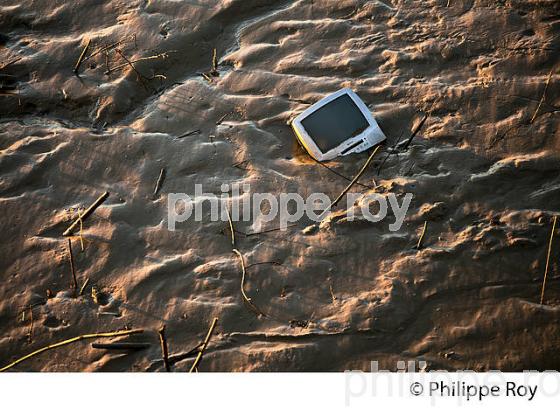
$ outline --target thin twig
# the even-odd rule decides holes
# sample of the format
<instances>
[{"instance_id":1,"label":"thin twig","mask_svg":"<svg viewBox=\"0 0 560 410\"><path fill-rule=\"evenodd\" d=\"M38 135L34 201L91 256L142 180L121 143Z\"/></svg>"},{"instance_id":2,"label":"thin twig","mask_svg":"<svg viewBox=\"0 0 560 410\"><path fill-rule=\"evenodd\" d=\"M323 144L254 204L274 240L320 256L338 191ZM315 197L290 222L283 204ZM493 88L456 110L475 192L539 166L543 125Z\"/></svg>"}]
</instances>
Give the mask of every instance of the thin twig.
<instances>
[{"instance_id":1,"label":"thin twig","mask_svg":"<svg viewBox=\"0 0 560 410\"><path fill-rule=\"evenodd\" d=\"M228 112L224 114L216 123L216 125L220 125L231 112Z\"/></svg>"},{"instance_id":2,"label":"thin twig","mask_svg":"<svg viewBox=\"0 0 560 410\"><path fill-rule=\"evenodd\" d=\"M114 343L91 343L91 347L95 349L118 350L140 350L145 349L150 347L152 345L149 343L127 342L116 342Z\"/></svg>"},{"instance_id":3,"label":"thin twig","mask_svg":"<svg viewBox=\"0 0 560 410\"><path fill-rule=\"evenodd\" d=\"M12 60L11 60L0 67L0 70L4 69L13 64L22 59L21 57L17 57Z\"/></svg>"},{"instance_id":4,"label":"thin twig","mask_svg":"<svg viewBox=\"0 0 560 410\"><path fill-rule=\"evenodd\" d=\"M237 249L233 249L233 251L239 258L241 262L242 274L240 288L243 299L253 312L258 316L267 316L263 312L258 309L253 303L251 299L246 294L244 289L246 273L245 265L243 255Z\"/></svg>"},{"instance_id":5,"label":"thin twig","mask_svg":"<svg viewBox=\"0 0 560 410\"><path fill-rule=\"evenodd\" d=\"M546 97L547 90L553 73L553 68L552 68L549 73L541 98L537 107L530 121L530 123L534 123L533 122L536 118L539 111Z\"/></svg>"},{"instance_id":6,"label":"thin twig","mask_svg":"<svg viewBox=\"0 0 560 410\"><path fill-rule=\"evenodd\" d=\"M232 247L236 248L235 247L235 231L233 225L233 224L229 210L229 206L226 205L226 211L229 224L229 226L231 234L231 241Z\"/></svg>"},{"instance_id":7,"label":"thin twig","mask_svg":"<svg viewBox=\"0 0 560 410\"><path fill-rule=\"evenodd\" d=\"M118 70L130 65L130 64L134 64L138 62L156 59L163 59L168 58L168 52L164 52L159 54L145 57L142 57L135 60L131 60L124 63L111 68L106 70L105 74L111 74L111 72Z\"/></svg>"},{"instance_id":8,"label":"thin twig","mask_svg":"<svg viewBox=\"0 0 560 410\"><path fill-rule=\"evenodd\" d=\"M145 80L146 80L145 76L139 72L131 61L123 54L121 50L117 48L115 50L126 62L133 70L137 75L138 78L146 90L148 90L148 87Z\"/></svg>"},{"instance_id":9,"label":"thin twig","mask_svg":"<svg viewBox=\"0 0 560 410\"><path fill-rule=\"evenodd\" d=\"M544 300L545 291L546 283L549 267L549 263L551 252L554 235L556 226L557 218L556 214L553 219L553 224L548 246L547 258L545 267L545 271L543 281L541 293L540 304L543 304Z\"/></svg>"},{"instance_id":10,"label":"thin twig","mask_svg":"<svg viewBox=\"0 0 560 410\"><path fill-rule=\"evenodd\" d=\"M201 130L197 129L197 130L190 131L181 135L177 137L178 139L190 136L201 133Z\"/></svg>"},{"instance_id":11,"label":"thin twig","mask_svg":"<svg viewBox=\"0 0 560 410\"><path fill-rule=\"evenodd\" d=\"M377 171L377 175L379 176L384 165L393 153L397 151L397 147L401 140L403 135L402 131L395 143L387 153L385 157L381 162L378 167Z\"/></svg>"},{"instance_id":12,"label":"thin twig","mask_svg":"<svg viewBox=\"0 0 560 410\"><path fill-rule=\"evenodd\" d=\"M81 250L83 253L84 249L83 230L83 221L81 213L79 209L78 210L78 215L80 227L79 232L79 237L81 246Z\"/></svg>"},{"instance_id":13,"label":"thin twig","mask_svg":"<svg viewBox=\"0 0 560 410\"><path fill-rule=\"evenodd\" d=\"M214 75L218 75L218 66L217 53L217 49L215 48L213 49L212 68L212 72L210 72Z\"/></svg>"},{"instance_id":14,"label":"thin twig","mask_svg":"<svg viewBox=\"0 0 560 410\"><path fill-rule=\"evenodd\" d=\"M207 75L206 73L202 73L201 75L202 75L204 79L205 79L210 83L214 82L213 81L212 78Z\"/></svg>"},{"instance_id":15,"label":"thin twig","mask_svg":"<svg viewBox=\"0 0 560 410\"><path fill-rule=\"evenodd\" d=\"M281 227L277 227L279 228L275 228L267 229L255 232L250 232L248 233L237 230L234 231L238 233L239 233L246 237L248 237L265 233L276 232L276 231L285 230L285 228ZM290 224L285 227L287 228L294 227L300 225L296 223L293 224Z\"/></svg>"},{"instance_id":16,"label":"thin twig","mask_svg":"<svg viewBox=\"0 0 560 410\"><path fill-rule=\"evenodd\" d=\"M160 342L162 352L162 356L166 372L170 372L171 370L168 357L168 350L167 341L165 333L165 325L163 325L158 331Z\"/></svg>"},{"instance_id":17,"label":"thin twig","mask_svg":"<svg viewBox=\"0 0 560 410\"><path fill-rule=\"evenodd\" d=\"M28 342L30 343L32 342L33 330L34 323L33 314L33 306L31 305L29 306L30 318L30 324L28 334Z\"/></svg>"},{"instance_id":18,"label":"thin twig","mask_svg":"<svg viewBox=\"0 0 560 410\"><path fill-rule=\"evenodd\" d=\"M403 144L403 148L406 150L414 138L418 133L421 129L428 118L429 118L430 114L429 113L424 115L424 116L412 133L408 140Z\"/></svg>"},{"instance_id":19,"label":"thin twig","mask_svg":"<svg viewBox=\"0 0 560 410\"><path fill-rule=\"evenodd\" d=\"M83 61L86 61L94 57L100 53L102 52L106 52L118 46L124 42L128 40L127 39L123 39L118 41L100 48L89 55L90 56L85 57ZM130 39L133 39L133 36L131 34Z\"/></svg>"},{"instance_id":20,"label":"thin twig","mask_svg":"<svg viewBox=\"0 0 560 410\"><path fill-rule=\"evenodd\" d=\"M122 336L141 333L143 332L143 329L135 329L131 330L119 331L114 332L89 334L82 335L59 342L39 349L14 361L11 363L1 368L0 367L0 372L3 372L32 357L49 350L60 347L79 341L86 339L97 338L104 338Z\"/></svg>"},{"instance_id":21,"label":"thin twig","mask_svg":"<svg viewBox=\"0 0 560 410\"><path fill-rule=\"evenodd\" d=\"M311 157L314 161L328 170L334 174L348 181L351 181L352 179L330 167L324 163L312 157ZM376 186L372 186L360 183L361 182L356 182L356 185L358 185L368 189L374 189L375 187ZM375 180L374 183L375 185Z\"/></svg>"},{"instance_id":22,"label":"thin twig","mask_svg":"<svg viewBox=\"0 0 560 410\"><path fill-rule=\"evenodd\" d=\"M161 170L154 189L153 197L156 198L162 186L166 176L166 172L165 168L161 168Z\"/></svg>"},{"instance_id":23,"label":"thin twig","mask_svg":"<svg viewBox=\"0 0 560 410\"><path fill-rule=\"evenodd\" d=\"M76 73L78 72L79 68L83 61L85 57L87 51L90 45L91 41L89 38L79 57L74 67L73 72Z\"/></svg>"},{"instance_id":24,"label":"thin twig","mask_svg":"<svg viewBox=\"0 0 560 410\"><path fill-rule=\"evenodd\" d=\"M73 283L74 292L75 296L78 290L78 285L76 276L74 260L73 255L71 239L69 237L68 240L68 251L73 282Z\"/></svg>"},{"instance_id":25,"label":"thin twig","mask_svg":"<svg viewBox=\"0 0 560 410\"><path fill-rule=\"evenodd\" d=\"M197 369L205 350L206 349L218 320L218 318L214 318L210 327L207 333L206 337L194 362L189 372L190 373L191 373Z\"/></svg>"},{"instance_id":26,"label":"thin twig","mask_svg":"<svg viewBox=\"0 0 560 410\"><path fill-rule=\"evenodd\" d=\"M97 200L84 211L83 215L79 216L77 220L74 221L66 231L64 231L63 236L67 236L71 234L74 228L82 221L89 217L95 210L98 207L107 199L109 195L109 191L106 191L96 199Z\"/></svg>"},{"instance_id":27,"label":"thin twig","mask_svg":"<svg viewBox=\"0 0 560 410\"><path fill-rule=\"evenodd\" d=\"M334 292L333 289L332 284L329 283L329 289L333 304L335 304L337 299L335 295L334 296Z\"/></svg>"},{"instance_id":28,"label":"thin twig","mask_svg":"<svg viewBox=\"0 0 560 410\"><path fill-rule=\"evenodd\" d=\"M417 250L421 249L423 239L426 232L427 225L427 221L425 221L423 227L423 229L417 243L416 248Z\"/></svg>"},{"instance_id":29,"label":"thin twig","mask_svg":"<svg viewBox=\"0 0 560 410\"><path fill-rule=\"evenodd\" d=\"M360 170L348 185L339 195L332 204L327 210L334 208L338 203L344 196L352 187L358 180L367 169L372 160L376 153L379 149L379 144L373 151L371 155L368 158Z\"/></svg>"},{"instance_id":30,"label":"thin twig","mask_svg":"<svg viewBox=\"0 0 560 410\"><path fill-rule=\"evenodd\" d=\"M83 294L85 289L89 282L89 278L86 278L86 279L81 288L79 294L81 297Z\"/></svg>"}]
</instances>

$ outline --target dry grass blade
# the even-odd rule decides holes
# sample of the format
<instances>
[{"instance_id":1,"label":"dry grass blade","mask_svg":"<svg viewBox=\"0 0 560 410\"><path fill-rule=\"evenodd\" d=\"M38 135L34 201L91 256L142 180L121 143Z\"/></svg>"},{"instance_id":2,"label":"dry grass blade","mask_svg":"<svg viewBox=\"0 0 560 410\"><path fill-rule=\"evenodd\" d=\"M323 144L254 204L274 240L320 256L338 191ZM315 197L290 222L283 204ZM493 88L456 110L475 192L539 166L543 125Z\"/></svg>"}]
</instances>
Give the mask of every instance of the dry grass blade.
<instances>
[{"instance_id":1,"label":"dry grass blade","mask_svg":"<svg viewBox=\"0 0 560 410\"><path fill-rule=\"evenodd\" d=\"M553 73L553 69L551 69L548 76L543 92L543 93L536 109L529 123L533 123L536 118L541 107L546 98L546 95L551 78Z\"/></svg>"},{"instance_id":2,"label":"dry grass blade","mask_svg":"<svg viewBox=\"0 0 560 410\"><path fill-rule=\"evenodd\" d=\"M75 227L92 214L98 206L99 207L108 197L110 193L106 191L100 196L96 200L92 205L86 209L82 215L77 218L63 234L64 237L70 235Z\"/></svg>"},{"instance_id":3,"label":"dry grass blade","mask_svg":"<svg viewBox=\"0 0 560 410\"><path fill-rule=\"evenodd\" d=\"M545 272L544 274L542 287L541 291L540 304L543 304L544 300L546 284L547 277L549 268L549 264L552 247L553 240L556 227L557 218L556 214L553 219L553 224L551 232L548 246L547 257L545 268Z\"/></svg>"},{"instance_id":4,"label":"dry grass blade","mask_svg":"<svg viewBox=\"0 0 560 410\"><path fill-rule=\"evenodd\" d=\"M162 357L166 372L170 372L171 370L169 361L168 348L167 341L165 333L165 326L164 324L158 331L160 342L162 353Z\"/></svg>"},{"instance_id":5,"label":"dry grass blade","mask_svg":"<svg viewBox=\"0 0 560 410\"><path fill-rule=\"evenodd\" d=\"M114 332L102 333L88 334L82 335L62 341L57 343L46 346L20 358L9 364L1 368L0 367L0 372L3 372L9 369L26 360L46 351L60 347L79 341L86 339L97 338L104 338L122 336L141 333L143 332L143 329L134 329L132 330L118 331Z\"/></svg>"},{"instance_id":6,"label":"dry grass blade","mask_svg":"<svg viewBox=\"0 0 560 410\"><path fill-rule=\"evenodd\" d=\"M245 292L244 287L245 283L246 271L243 255L237 249L233 249L233 252L239 257L241 264L242 272L242 276L240 286L241 293L244 301L254 313L258 316L267 316L263 312L259 310Z\"/></svg>"},{"instance_id":7,"label":"dry grass blade","mask_svg":"<svg viewBox=\"0 0 560 410\"><path fill-rule=\"evenodd\" d=\"M422 246L422 242L426 232L427 225L427 221L425 221L423 227L422 231L417 243L416 248L416 249L420 250Z\"/></svg>"},{"instance_id":8,"label":"dry grass blade","mask_svg":"<svg viewBox=\"0 0 560 410\"><path fill-rule=\"evenodd\" d=\"M198 369L198 366L206 349L216 325L218 320L218 318L214 318L205 338L205 339L201 346L197 356L189 372L190 373Z\"/></svg>"},{"instance_id":9,"label":"dry grass blade","mask_svg":"<svg viewBox=\"0 0 560 410\"><path fill-rule=\"evenodd\" d=\"M89 48L91 41L89 38L79 57L74 67L73 72L76 73L78 72L79 68L82 63Z\"/></svg>"}]
</instances>

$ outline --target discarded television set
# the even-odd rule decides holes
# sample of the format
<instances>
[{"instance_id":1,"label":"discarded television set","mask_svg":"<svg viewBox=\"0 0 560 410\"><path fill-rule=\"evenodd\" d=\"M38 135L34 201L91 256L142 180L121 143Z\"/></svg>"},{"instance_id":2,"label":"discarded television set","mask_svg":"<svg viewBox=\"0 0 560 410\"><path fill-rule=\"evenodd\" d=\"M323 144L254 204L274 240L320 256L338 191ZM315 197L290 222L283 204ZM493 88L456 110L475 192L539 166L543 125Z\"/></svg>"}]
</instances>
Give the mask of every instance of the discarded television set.
<instances>
[{"instance_id":1,"label":"discarded television set","mask_svg":"<svg viewBox=\"0 0 560 410\"><path fill-rule=\"evenodd\" d=\"M344 88L322 99L297 116L292 122L292 127L299 141L312 157L320 161L330 160L336 157L361 152L387 139L376 121L363 101L350 89Z\"/></svg>"}]
</instances>

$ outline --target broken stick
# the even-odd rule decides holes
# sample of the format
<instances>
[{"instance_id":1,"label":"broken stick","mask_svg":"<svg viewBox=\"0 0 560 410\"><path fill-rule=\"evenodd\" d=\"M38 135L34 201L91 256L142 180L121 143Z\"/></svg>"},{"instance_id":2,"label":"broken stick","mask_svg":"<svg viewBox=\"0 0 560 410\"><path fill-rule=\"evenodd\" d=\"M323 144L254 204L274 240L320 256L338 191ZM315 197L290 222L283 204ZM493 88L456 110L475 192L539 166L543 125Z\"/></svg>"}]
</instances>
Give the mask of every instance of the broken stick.
<instances>
[{"instance_id":1,"label":"broken stick","mask_svg":"<svg viewBox=\"0 0 560 410\"><path fill-rule=\"evenodd\" d=\"M153 195L154 197L155 198L156 198L162 186L166 176L166 172L165 168L162 168L160 172L159 176L157 180Z\"/></svg>"},{"instance_id":2,"label":"broken stick","mask_svg":"<svg viewBox=\"0 0 560 410\"><path fill-rule=\"evenodd\" d=\"M91 41L89 38L79 57L74 67L73 72L76 73L78 72L79 68L83 61L85 57L87 51L90 45Z\"/></svg>"},{"instance_id":3,"label":"broken stick","mask_svg":"<svg viewBox=\"0 0 560 410\"><path fill-rule=\"evenodd\" d=\"M92 214L95 210L98 207L107 199L109 195L109 191L107 191L97 198L95 202L86 209L82 215L77 218L63 234L63 236L67 236L71 234L75 227Z\"/></svg>"},{"instance_id":4,"label":"broken stick","mask_svg":"<svg viewBox=\"0 0 560 410\"><path fill-rule=\"evenodd\" d=\"M148 348L151 346L150 343L126 342L117 342L113 343L91 343L91 347L95 349L116 350L140 350Z\"/></svg>"},{"instance_id":5,"label":"broken stick","mask_svg":"<svg viewBox=\"0 0 560 410\"><path fill-rule=\"evenodd\" d=\"M403 144L403 148L406 150L414 138L423 126L427 119L429 118L430 114L425 114L421 121L420 122L414 130L408 140Z\"/></svg>"},{"instance_id":6,"label":"broken stick","mask_svg":"<svg viewBox=\"0 0 560 410\"><path fill-rule=\"evenodd\" d=\"M200 362L208 344L212 336L212 334L217 323L218 319L219 318L214 318L210 327L208 331L205 339L201 346L197 356L189 372L190 373L191 373L196 370Z\"/></svg>"},{"instance_id":7,"label":"broken stick","mask_svg":"<svg viewBox=\"0 0 560 410\"><path fill-rule=\"evenodd\" d=\"M116 48L115 50L121 57L133 70L137 75L138 78L142 84L144 88L148 91L148 86L146 82L147 78L137 70L133 63L124 55L120 49Z\"/></svg>"},{"instance_id":8,"label":"broken stick","mask_svg":"<svg viewBox=\"0 0 560 410\"><path fill-rule=\"evenodd\" d=\"M541 291L540 304L543 304L544 300L545 290L547 277L549 268L549 264L552 246L555 231L557 219L557 218L556 214L553 219L553 224L548 246L547 257L545 268L545 270L542 287Z\"/></svg>"},{"instance_id":9,"label":"broken stick","mask_svg":"<svg viewBox=\"0 0 560 410\"><path fill-rule=\"evenodd\" d=\"M416 248L416 249L420 250L422 246L422 242L425 234L426 232L427 225L427 221L425 221L423 227L423 229L417 243Z\"/></svg>"},{"instance_id":10,"label":"broken stick","mask_svg":"<svg viewBox=\"0 0 560 410\"><path fill-rule=\"evenodd\" d=\"M1 368L0 367L0 372L3 372L32 357L49 350L60 347L79 341L86 339L97 338L104 338L122 336L141 333L143 332L143 329L134 329L132 330L128 330L105 333L101 333L89 334L82 335L59 342L39 349L14 361L11 363Z\"/></svg>"},{"instance_id":11,"label":"broken stick","mask_svg":"<svg viewBox=\"0 0 560 410\"><path fill-rule=\"evenodd\" d=\"M536 109L529 123L533 123L537 116L538 112L539 112L542 105L546 98L546 95L547 91L553 72L553 68L552 68L549 73L543 92L543 93Z\"/></svg>"}]
</instances>

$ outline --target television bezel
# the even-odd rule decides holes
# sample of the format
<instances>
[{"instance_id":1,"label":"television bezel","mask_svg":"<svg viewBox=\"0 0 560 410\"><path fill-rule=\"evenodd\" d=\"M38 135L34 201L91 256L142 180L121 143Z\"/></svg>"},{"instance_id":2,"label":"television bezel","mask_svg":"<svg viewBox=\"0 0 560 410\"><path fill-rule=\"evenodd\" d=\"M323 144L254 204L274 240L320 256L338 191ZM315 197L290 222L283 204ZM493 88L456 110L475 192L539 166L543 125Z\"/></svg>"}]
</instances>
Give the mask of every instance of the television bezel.
<instances>
[{"instance_id":1,"label":"television bezel","mask_svg":"<svg viewBox=\"0 0 560 410\"><path fill-rule=\"evenodd\" d=\"M354 91L348 88L344 88L323 98L295 117L291 124L295 132L298 139L311 156L320 161L330 160L338 156L347 155L352 153L361 152L383 141L386 137L366 105ZM334 148L326 152L322 152L313 139L307 132L305 128L302 124L303 120L342 95L348 95L356 105L370 126L354 137L350 137Z\"/></svg>"}]
</instances>

